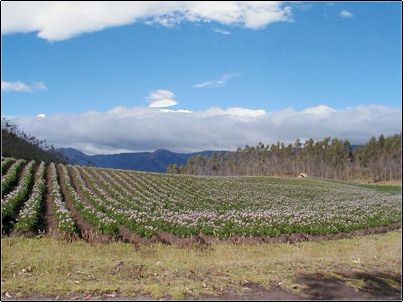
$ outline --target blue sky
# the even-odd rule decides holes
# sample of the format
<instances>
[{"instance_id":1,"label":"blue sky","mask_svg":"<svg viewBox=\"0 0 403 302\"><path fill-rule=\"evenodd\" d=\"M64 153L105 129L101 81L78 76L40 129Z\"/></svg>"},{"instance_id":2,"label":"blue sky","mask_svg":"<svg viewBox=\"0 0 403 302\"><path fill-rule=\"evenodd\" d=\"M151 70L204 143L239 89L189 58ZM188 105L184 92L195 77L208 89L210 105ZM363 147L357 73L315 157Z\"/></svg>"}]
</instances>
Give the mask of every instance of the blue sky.
<instances>
[{"instance_id":1,"label":"blue sky","mask_svg":"<svg viewBox=\"0 0 403 302\"><path fill-rule=\"evenodd\" d=\"M214 107L225 109L237 107L276 113L290 107L297 112L322 105L337 110L344 110L351 107L376 105L401 112L402 89L401 34L401 3L322 3L282 4L281 8L290 7L291 12L286 20L271 22L257 28L247 23L234 23L204 16L202 21L196 22L185 20L167 28L163 22L148 24L147 18L120 26L108 27L98 31L84 30L66 38L60 33L37 36L40 29L24 28L19 23L2 36L2 115L16 117L34 117L43 113L46 117L58 114L80 114L90 111L106 112L121 105L127 108L150 106L150 94L158 90L169 91L176 104L170 110L186 109L195 112L202 112ZM9 84L20 82L26 89L7 89L3 82ZM2 5L2 20L5 14L12 9ZM124 150L142 149L138 147L117 148Z\"/></svg>"}]
</instances>

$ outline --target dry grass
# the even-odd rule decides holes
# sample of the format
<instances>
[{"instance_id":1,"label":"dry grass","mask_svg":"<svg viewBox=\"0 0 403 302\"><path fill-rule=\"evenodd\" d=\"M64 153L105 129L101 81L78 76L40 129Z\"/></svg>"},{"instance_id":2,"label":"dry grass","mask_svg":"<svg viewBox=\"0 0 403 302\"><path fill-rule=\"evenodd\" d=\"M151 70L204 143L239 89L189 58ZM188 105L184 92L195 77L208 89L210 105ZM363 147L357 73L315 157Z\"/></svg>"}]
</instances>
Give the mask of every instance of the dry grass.
<instances>
[{"instance_id":1,"label":"dry grass","mask_svg":"<svg viewBox=\"0 0 403 302\"><path fill-rule=\"evenodd\" d=\"M134 245L120 242L116 243L91 245L80 241L69 243L47 238L30 239L18 238L2 238L2 294L6 291L14 296L38 295L53 296L69 296L79 293L92 293L96 295L115 292L124 295L150 295L155 298L167 296L177 299L183 298L187 295L219 294L224 288L231 288L242 293L243 285L253 282L268 288L280 285L294 291L298 291L295 281L299 274L320 272L330 274L337 271L350 270L367 271L372 270L387 271L401 274L402 235L401 230L382 234L367 236L359 238L317 242L303 242L291 245L284 244L242 245L218 244L203 250L195 248L183 248L158 244L135 247Z\"/></svg>"}]
</instances>

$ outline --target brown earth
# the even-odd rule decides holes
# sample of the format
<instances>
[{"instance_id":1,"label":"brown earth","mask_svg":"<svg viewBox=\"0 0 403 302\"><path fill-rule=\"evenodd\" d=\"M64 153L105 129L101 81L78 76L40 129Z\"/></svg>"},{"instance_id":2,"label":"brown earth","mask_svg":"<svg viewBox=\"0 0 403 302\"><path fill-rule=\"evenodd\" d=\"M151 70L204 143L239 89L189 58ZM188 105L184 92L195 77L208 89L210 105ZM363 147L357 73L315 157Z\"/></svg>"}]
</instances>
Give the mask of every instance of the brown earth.
<instances>
[{"instance_id":1,"label":"brown earth","mask_svg":"<svg viewBox=\"0 0 403 302\"><path fill-rule=\"evenodd\" d=\"M56 218L54 214L53 205L53 201L52 192L53 188L52 183L50 169L50 165L48 165L46 172L46 193L44 206L45 214L45 226L46 234L51 235L57 232L57 222Z\"/></svg>"},{"instance_id":2,"label":"brown earth","mask_svg":"<svg viewBox=\"0 0 403 302\"><path fill-rule=\"evenodd\" d=\"M320 300L336 300L340 299L363 300L401 300L401 274L373 271L375 272L365 272L345 271L338 274L341 278L325 276L319 273L301 276L298 280L298 283L305 286L302 292L313 299ZM362 287L358 288L347 285L345 281L346 280L360 281L364 284ZM399 288L391 286L388 280L399 284Z\"/></svg>"},{"instance_id":3,"label":"brown earth","mask_svg":"<svg viewBox=\"0 0 403 302\"><path fill-rule=\"evenodd\" d=\"M215 237L202 234L189 236L191 237L182 238L170 233L162 232L151 238L145 238L137 235L130 231L124 236L128 237L131 236L129 242L143 244L161 243L169 245L176 245L182 247L193 246L206 247L210 245L220 243L243 244L283 243L287 243L292 244L305 241L314 241L333 240L364 236L373 234L384 233L402 228L400 223L396 223L388 226L378 227L374 227L347 233L341 233L317 235L303 234L297 234L281 235L277 237L250 237L234 236L224 239L219 239Z\"/></svg>"}]
</instances>

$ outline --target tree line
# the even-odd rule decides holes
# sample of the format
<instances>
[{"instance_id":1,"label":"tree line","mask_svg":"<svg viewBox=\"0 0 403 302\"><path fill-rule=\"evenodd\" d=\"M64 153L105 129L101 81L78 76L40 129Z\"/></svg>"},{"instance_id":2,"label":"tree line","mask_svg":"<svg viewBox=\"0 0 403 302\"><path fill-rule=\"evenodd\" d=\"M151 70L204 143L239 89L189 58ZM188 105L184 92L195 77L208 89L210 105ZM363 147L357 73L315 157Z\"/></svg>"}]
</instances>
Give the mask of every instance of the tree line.
<instances>
[{"instance_id":1,"label":"tree line","mask_svg":"<svg viewBox=\"0 0 403 302\"><path fill-rule=\"evenodd\" d=\"M292 144L277 143L272 145L260 143L256 146L240 148L234 152L216 152L209 158L198 156L190 158L185 165L179 166L174 164L169 166L167 172L178 174L209 175L223 176L240 175L279 176L296 176L303 172L312 177L319 177L339 180L360 179L374 182L401 179L401 133L386 137L382 134L378 138L372 137L365 145L354 146L347 140L329 137L316 141L309 139L303 143L298 139Z\"/></svg>"},{"instance_id":2,"label":"tree line","mask_svg":"<svg viewBox=\"0 0 403 302\"><path fill-rule=\"evenodd\" d=\"M55 150L54 146L47 143L46 140L42 140L32 135L29 135L21 129L20 129L18 125L3 117L1 124L1 129L2 147L1 149L2 157L12 157L20 159L36 160L39 161L62 163L66 162L65 158Z\"/></svg>"}]
</instances>

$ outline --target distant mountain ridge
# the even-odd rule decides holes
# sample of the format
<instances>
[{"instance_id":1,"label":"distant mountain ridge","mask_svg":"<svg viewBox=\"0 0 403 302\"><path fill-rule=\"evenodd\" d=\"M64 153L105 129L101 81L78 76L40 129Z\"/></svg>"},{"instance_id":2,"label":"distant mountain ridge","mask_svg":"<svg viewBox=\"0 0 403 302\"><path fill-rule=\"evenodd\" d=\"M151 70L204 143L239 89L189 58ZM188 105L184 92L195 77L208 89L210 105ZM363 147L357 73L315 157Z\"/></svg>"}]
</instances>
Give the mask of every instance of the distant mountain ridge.
<instances>
[{"instance_id":1,"label":"distant mountain ridge","mask_svg":"<svg viewBox=\"0 0 403 302\"><path fill-rule=\"evenodd\" d=\"M216 152L226 152L224 151L204 151L192 153L176 153L163 149L159 149L153 152L140 152L100 155L87 155L77 149L71 148L58 148L57 151L63 155L69 163L74 164L107 168L123 169L156 172L166 172L169 164L174 164L181 165L185 164L190 157L200 155L205 157L209 157Z\"/></svg>"}]
</instances>

